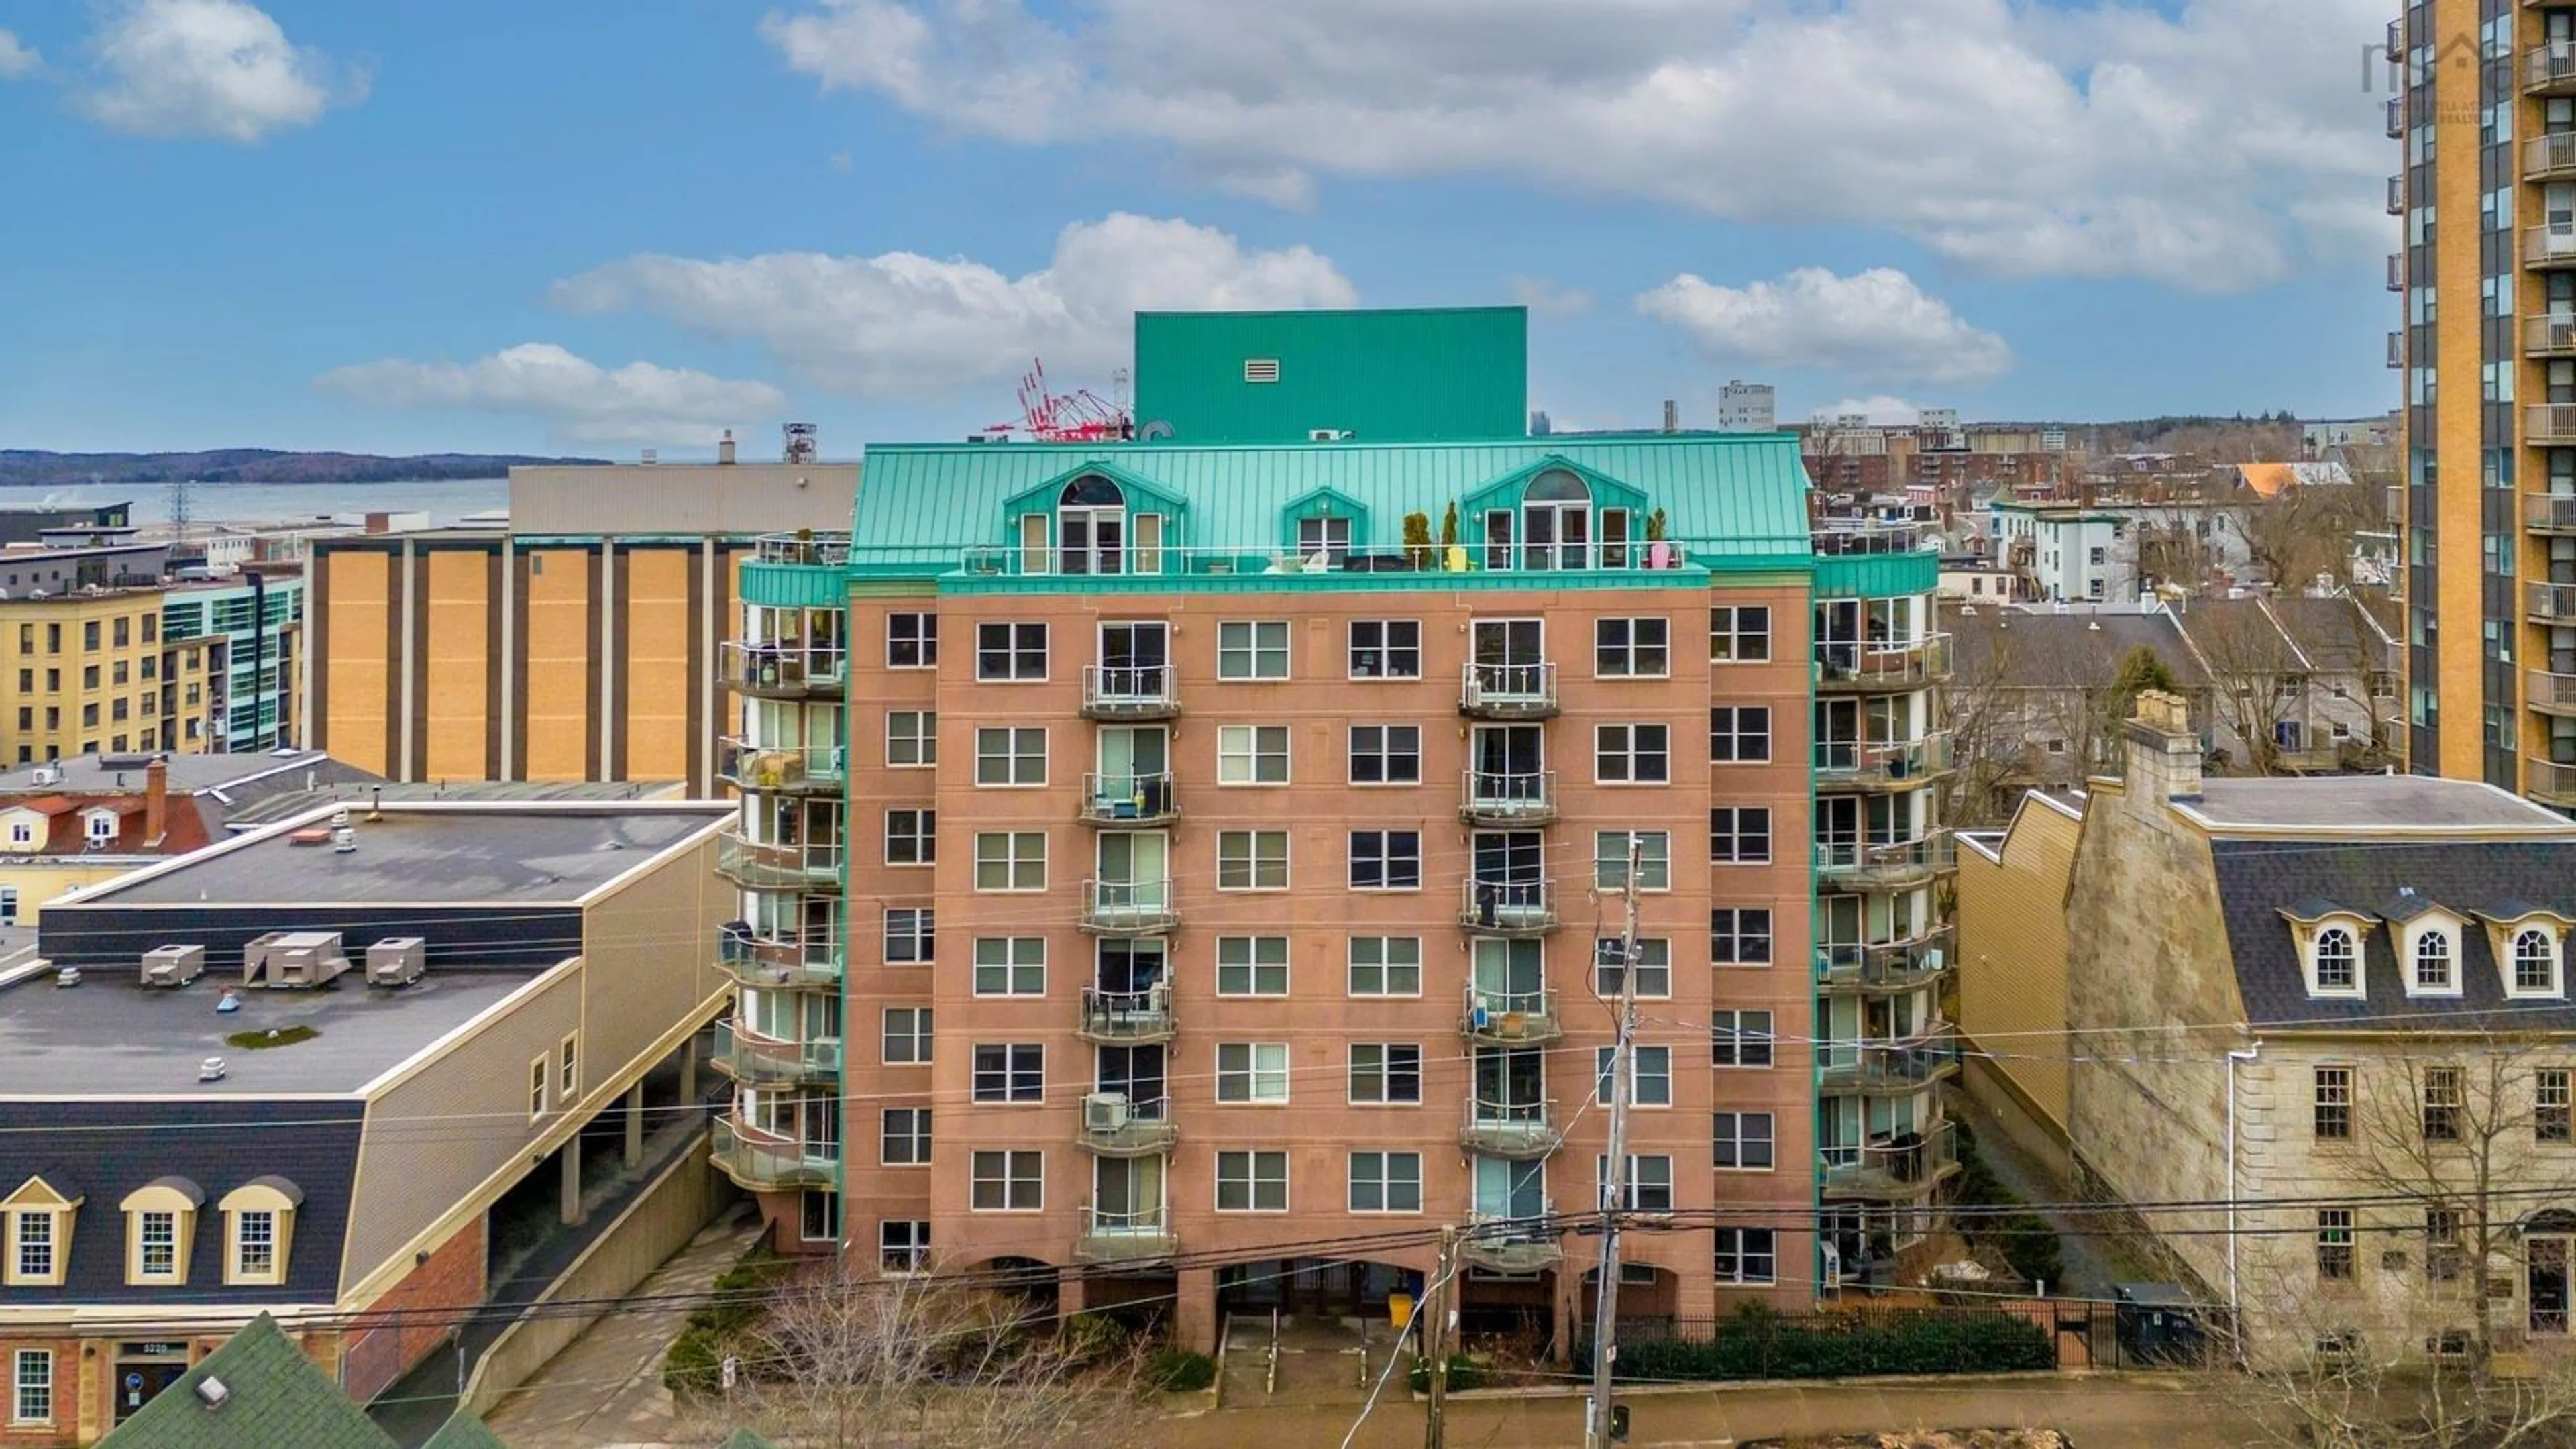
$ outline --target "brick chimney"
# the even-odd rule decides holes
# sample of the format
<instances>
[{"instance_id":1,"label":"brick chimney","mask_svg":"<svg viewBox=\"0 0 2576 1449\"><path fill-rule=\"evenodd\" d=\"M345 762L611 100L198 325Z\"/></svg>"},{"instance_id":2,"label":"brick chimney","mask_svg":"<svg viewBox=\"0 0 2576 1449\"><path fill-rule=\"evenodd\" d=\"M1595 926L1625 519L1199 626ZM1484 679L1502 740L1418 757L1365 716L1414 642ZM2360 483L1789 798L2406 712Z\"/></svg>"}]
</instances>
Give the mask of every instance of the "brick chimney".
<instances>
[{"instance_id":1,"label":"brick chimney","mask_svg":"<svg viewBox=\"0 0 2576 1449\"><path fill-rule=\"evenodd\" d=\"M167 830L167 784L168 766L165 758L155 757L146 768L145 796L146 810L144 843L147 848L158 848L165 841Z\"/></svg>"},{"instance_id":2,"label":"brick chimney","mask_svg":"<svg viewBox=\"0 0 2576 1449\"><path fill-rule=\"evenodd\" d=\"M2176 694L2146 689L2137 696L2131 719L2125 723L2126 791L2132 809L2161 816L2163 802L2176 799L2197 800L2202 788L2202 746L2191 723L2187 701Z\"/></svg>"}]
</instances>

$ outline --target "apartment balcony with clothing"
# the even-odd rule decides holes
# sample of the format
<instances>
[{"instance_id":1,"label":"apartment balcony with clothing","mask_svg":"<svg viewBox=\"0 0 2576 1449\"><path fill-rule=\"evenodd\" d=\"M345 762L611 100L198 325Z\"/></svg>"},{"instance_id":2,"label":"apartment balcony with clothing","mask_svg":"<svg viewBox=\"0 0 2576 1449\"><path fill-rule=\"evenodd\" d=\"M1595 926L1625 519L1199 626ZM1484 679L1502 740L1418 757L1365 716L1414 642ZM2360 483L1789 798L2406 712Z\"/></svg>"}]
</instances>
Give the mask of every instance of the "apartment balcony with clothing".
<instances>
[{"instance_id":1,"label":"apartment balcony with clothing","mask_svg":"<svg viewBox=\"0 0 2576 1449\"><path fill-rule=\"evenodd\" d=\"M1482 1212L1472 1213L1468 1230L1458 1241L1459 1257L1469 1265L1500 1273L1535 1273L1555 1266L1563 1261L1562 1225L1555 1221L1553 1201L1543 1203L1535 1219L1507 1218Z\"/></svg>"},{"instance_id":2,"label":"apartment balcony with clothing","mask_svg":"<svg viewBox=\"0 0 2576 1449\"><path fill-rule=\"evenodd\" d=\"M1084 880L1077 925L1083 932L1099 935L1126 936L1165 934L1177 927L1180 920L1170 879L1163 878L1144 881L1122 881Z\"/></svg>"},{"instance_id":3,"label":"apartment balcony with clothing","mask_svg":"<svg viewBox=\"0 0 2576 1449\"><path fill-rule=\"evenodd\" d=\"M1816 841L1816 869L1820 879L1851 890L1900 890L1925 885L1956 870L1955 844L1945 830L1921 838L1894 842Z\"/></svg>"},{"instance_id":4,"label":"apartment balcony with clothing","mask_svg":"<svg viewBox=\"0 0 2576 1449\"><path fill-rule=\"evenodd\" d=\"M1168 983L1158 983L1142 991L1109 991L1094 986L1083 989L1077 1035L1094 1044L1149 1044L1170 1041L1177 1031Z\"/></svg>"},{"instance_id":5,"label":"apartment balcony with clothing","mask_svg":"<svg viewBox=\"0 0 2576 1449\"><path fill-rule=\"evenodd\" d=\"M1823 1094L1905 1095L1920 1092L1957 1074L1960 1069L1960 1043L1948 1023L1938 1023L1919 1035L1892 1041L1829 1042L1818 1046L1818 1091Z\"/></svg>"},{"instance_id":6,"label":"apartment balcony with clothing","mask_svg":"<svg viewBox=\"0 0 2576 1449\"><path fill-rule=\"evenodd\" d=\"M2558 40L2536 48L2526 54L2524 87L2527 94L2538 96L2576 95L2576 44Z\"/></svg>"},{"instance_id":7,"label":"apartment balcony with clothing","mask_svg":"<svg viewBox=\"0 0 2576 1449\"><path fill-rule=\"evenodd\" d=\"M753 890L782 891L837 888L841 878L844 850L840 840L802 843L755 842L737 828L718 837L717 872L737 885Z\"/></svg>"},{"instance_id":8,"label":"apartment balcony with clothing","mask_svg":"<svg viewBox=\"0 0 2576 1449\"><path fill-rule=\"evenodd\" d=\"M1170 825L1181 817L1173 777L1169 772L1110 774L1086 773L1077 814L1082 824L1112 828L1137 829Z\"/></svg>"},{"instance_id":9,"label":"apartment balcony with clothing","mask_svg":"<svg viewBox=\"0 0 2576 1449\"><path fill-rule=\"evenodd\" d=\"M1462 1149L1473 1155L1513 1160L1530 1160L1552 1155L1562 1143L1562 1131L1554 1121L1552 1104L1546 1101L1501 1103L1472 1100L1468 1102L1458 1138Z\"/></svg>"},{"instance_id":10,"label":"apartment balcony with clothing","mask_svg":"<svg viewBox=\"0 0 2576 1449\"><path fill-rule=\"evenodd\" d=\"M764 936L744 922L730 922L724 927L719 939L719 968L740 985L764 989L834 989L840 985L844 971L841 944L829 930Z\"/></svg>"},{"instance_id":11,"label":"apartment balcony with clothing","mask_svg":"<svg viewBox=\"0 0 2576 1449\"><path fill-rule=\"evenodd\" d=\"M1558 816L1557 772L1550 770L1525 773L1497 773L1472 769L1463 773L1460 819L1468 824L1501 828L1542 825L1553 822Z\"/></svg>"},{"instance_id":12,"label":"apartment balcony with clothing","mask_svg":"<svg viewBox=\"0 0 2576 1449\"><path fill-rule=\"evenodd\" d=\"M2526 585L2526 610L2534 618L2561 623L2576 623L2576 584L2533 581Z\"/></svg>"},{"instance_id":13,"label":"apartment balcony with clothing","mask_svg":"<svg viewBox=\"0 0 2576 1449\"><path fill-rule=\"evenodd\" d=\"M765 1192L834 1187L838 1183L839 1161L835 1156L819 1155L799 1142L769 1137L732 1120L719 1119L713 1123L712 1163L746 1191Z\"/></svg>"},{"instance_id":14,"label":"apartment balcony with clothing","mask_svg":"<svg viewBox=\"0 0 2576 1449\"><path fill-rule=\"evenodd\" d=\"M2553 312L2526 318L2524 322L2524 346L2527 355L2535 357L2576 356L2576 314L2561 314Z\"/></svg>"},{"instance_id":15,"label":"apartment balcony with clothing","mask_svg":"<svg viewBox=\"0 0 2576 1449\"><path fill-rule=\"evenodd\" d=\"M738 735L720 738L717 776L742 791L769 794L838 794L847 786L843 750L839 745L788 747L754 745Z\"/></svg>"},{"instance_id":16,"label":"apartment balcony with clothing","mask_svg":"<svg viewBox=\"0 0 2576 1449\"><path fill-rule=\"evenodd\" d=\"M843 1062L843 1044L838 1038L796 1042L769 1041L742 1033L733 1021L717 1022L711 1063L722 1073L747 1086L776 1086L826 1083L839 1079Z\"/></svg>"},{"instance_id":17,"label":"apartment balcony with clothing","mask_svg":"<svg viewBox=\"0 0 2576 1449\"><path fill-rule=\"evenodd\" d=\"M2530 669L2525 676L2526 700L2532 709L2558 717L2576 717L2576 674L2562 674Z\"/></svg>"},{"instance_id":18,"label":"apartment balcony with clothing","mask_svg":"<svg viewBox=\"0 0 2576 1449\"><path fill-rule=\"evenodd\" d=\"M1085 718L1105 722L1151 722L1175 719L1181 714L1177 694L1177 670L1169 665L1088 666L1083 669L1083 695L1081 711Z\"/></svg>"},{"instance_id":19,"label":"apartment balcony with clothing","mask_svg":"<svg viewBox=\"0 0 2576 1449\"><path fill-rule=\"evenodd\" d=\"M1561 927L1552 880L1541 879L1493 881L1473 879L1463 882L1459 924L1468 931L1487 936L1535 936L1553 932Z\"/></svg>"},{"instance_id":20,"label":"apartment balcony with clothing","mask_svg":"<svg viewBox=\"0 0 2576 1449\"><path fill-rule=\"evenodd\" d=\"M2525 794L2534 800L2560 809L2576 809L2576 763L2571 763L2534 759L2525 761Z\"/></svg>"},{"instance_id":21,"label":"apartment balcony with clothing","mask_svg":"<svg viewBox=\"0 0 2576 1449\"><path fill-rule=\"evenodd\" d=\"M1470 718L1503 722L1543 720L1554 717L1559 711L1556 664L1542 663L1469 664L1463 667L1459 713Z\"/></svg>"},{"instance_id":22,"label":"apartment balcony with clothing","mask_svg":"<svg viewBox=\"0 0 2576 1449\"><path fill-rule=\"evenodd\" d=\"M1853 741L1819 741L1814 747L1815 785L1820 790L1907 790L1920 788L1949 775L1953 768L1953 734L1941 730L1912 742L1868 743Z\"/></svg>"},{"instance_id":23,"label":"apartment balcony with clothing","mask_svg":"<svg viewBox=\"0 0 2576 1449\"><path fill-rule=\"evenodd\" d=\"M1564 1033L1556 990L1547 988L1518 992L1483 990L1471 984L1466 989L1461 1021L1462 1034L1473 1043L1498 1046L1528 1046L1554 1041Z\"/></svg>"},{"instance_id":24,"label":"apartment balcony with clothing","mask_svg":"<svg viewBox=\"0 0 2576 1449\"><path fill-rule=\"evenodd\" d=\"M2527 528L2534 532L2548 534L2576 534L2576 495L2527 495L2524 499L2525 521Z\"/></svg>"},{"instance_id":25,"label":"apartment balcony with clothing","mask_svg":"<svg viewBox=\"0 0 2576 1449\"><path fill-rule=\"evenodd\" d=\"M1947 679L1951 672L1950 636L1944 634L1928 634L1908 641L1828 641L1815 644L1816 685L1821 692L1903 691L1923 688Z\"/></svg>"},{"instance_id":26,"label":"apartment balcony with clothing","mask_svg":"<svg viewBox=\"0 0 2576 1449\"><path fill-rule=\"evenodd\" d=\"M1819 1154L1823 1193L1828 1200L1899 1201L1922 1198L1959 1169L1955 1124L1945 1119L1934 1124L1929 1132L1892 1134L1866 1145L1825 1148Z\"/></svg>"},{"instance_id":27,"label":"apartment balcony with clothing","mask_svg":"<svg viewBox=\"0 0 2576 1449\"><path fill-rule=\"evenodd\" d=\"M1122 1093L1093 1093L1083 1098L1081 1122L1076 1145L1095 1156L1125 1158L1159 1155L1170 1151L1178 1139L1178 1127L1171 1119L1168 1100L1137 1101Z\"/></svg>"},{"instance_id":28,"label":"apartment balcony with clothing","mask_svg":"<svg viewBox=\"0 0 2576 1449\"><path fill-rule=\"evenodd\" d=\"M720 652L720 682L737 692L763 699L840 698L845 686L849 656L844 645L777 642L756 643L735 641L724 643Z\"/></svg>"},{"instance_id":29,"label":"apartment balcony with clothing","mask_svg":"<svg viewBox=\"0 0 2576 1449\"><path fill-rule=\"evenodd\" d=\"M1897 993L1922 989L1936 983L1950 968L1951 927L1945 923L1906 940L1873 944L1833 944L1817 948L1818 984L1828 992Z\"/></svg>"},{"instance_id":30,"label":"apartment balcony with clothing","mask_svg":"<svg viewBox=\"0 0 2576 1449\"><path fill-rule=\"evenodd\" d=\"M1131 1212L1108 1212L1087 1201L1083 1205L1080 1231L1075 1244L1076 1261L1092 1264L1144 1264L1171 1259L1179 1248L1171 1213L1166 1206Z\"/></svg>"},{"instance_id":31,"label":"apartment balcony with clothing","mask_svg":"<svg viewBox=\"0 0 2576 1449\"><path fill-rule=\"evenodd\" d=\"M2527 267L2538 269L2558 269L2576 267L2576 224L2544 224L2525 227L2524 232L2524 261Z\"/></svg>"}]
</instances>

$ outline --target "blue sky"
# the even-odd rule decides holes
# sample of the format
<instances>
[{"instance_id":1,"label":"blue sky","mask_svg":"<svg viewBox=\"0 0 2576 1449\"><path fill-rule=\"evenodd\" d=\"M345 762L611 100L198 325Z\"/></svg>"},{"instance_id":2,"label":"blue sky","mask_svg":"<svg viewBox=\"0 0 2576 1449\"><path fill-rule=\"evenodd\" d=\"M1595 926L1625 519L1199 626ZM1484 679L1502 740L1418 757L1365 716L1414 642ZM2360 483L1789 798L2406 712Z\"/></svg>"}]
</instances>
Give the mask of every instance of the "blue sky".
<instances>
[{"instance_id":1,"label":"blue sky","mask_svg":"<svg viewBox=\"0 0 2576 1449\"><path fill-rule=\"evenodd\" d=\"M944 437L1012 415L1016 374L1036 352L1059 382L1107 390L1135 306L1447 305L1533 299L1533 401L1565 424L1647 424L1667 396L1703 424L1730 375L1776 382L1788 416L1863 398L2021 418L2275 409L2344 416L2389 405L2380 176L2397 163L2358 61L2382 23L2378 0L2214 0L2127 8L1952 0L798 0L767 7L724 0L0 1L0 447L688 451L729 423L763 449L784 417L818 421L833 453L869 439Z\"/></svg>"}]
</instances>

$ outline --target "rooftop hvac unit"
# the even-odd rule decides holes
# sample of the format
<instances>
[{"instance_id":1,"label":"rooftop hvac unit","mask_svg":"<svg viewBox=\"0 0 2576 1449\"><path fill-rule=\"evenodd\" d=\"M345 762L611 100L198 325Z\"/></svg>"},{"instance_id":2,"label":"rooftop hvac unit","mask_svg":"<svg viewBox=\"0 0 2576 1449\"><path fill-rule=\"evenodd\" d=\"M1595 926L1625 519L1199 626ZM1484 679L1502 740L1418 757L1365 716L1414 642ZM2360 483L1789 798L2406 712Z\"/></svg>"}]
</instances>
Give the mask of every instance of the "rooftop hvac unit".
<instances>
[{"instance_id":1,"label":"rooftop hvac unit","mask_svg":"<svg viewBox=\"0 0 2576 1449\"><path fill-rule=\"evenodd\" d=\"M365 979L371 987L403 987L418 981L425 972L425 941L419 937L393 937L380 940L366 947Z\"/></svg>"},{"instance_id":2,"label":"rooftop hvac unit","mask_svg":"<svg viewBox=\"0 0 2576 1449\"><path fill-rule=\"evenodd\" d=\"M1121 1131L1129 1125L1132 1115L1130 1098L1125 1093L1093 1093L1083 1098L1083 1118L1086 1131L1108 1133Z\"/></svg>"},{"instance_id":3,"label":"rooftop hvac unit","mask_svg":"<svg viewBox=\"0 0 2576 1449\"><path fill-rule=\"evenodd\" d=\"M340 932L309 931L303 932L271 932L245 945L243 978L245 986L281 989L309 989L325 985L350 969Z\"/></svg>"},{"instance_id":4,"label":"rooftop hvac unit","mask_svg":"<svg viewBox=\"0 0 2576 1449\"><path fill-rule=\"evenodd\" d=\"M201 975L205 964L206 948L201 944L167 944L147 950L141 957L141 979L144 986L173 988L187 985Z\"/></svg>"}]
</instances>

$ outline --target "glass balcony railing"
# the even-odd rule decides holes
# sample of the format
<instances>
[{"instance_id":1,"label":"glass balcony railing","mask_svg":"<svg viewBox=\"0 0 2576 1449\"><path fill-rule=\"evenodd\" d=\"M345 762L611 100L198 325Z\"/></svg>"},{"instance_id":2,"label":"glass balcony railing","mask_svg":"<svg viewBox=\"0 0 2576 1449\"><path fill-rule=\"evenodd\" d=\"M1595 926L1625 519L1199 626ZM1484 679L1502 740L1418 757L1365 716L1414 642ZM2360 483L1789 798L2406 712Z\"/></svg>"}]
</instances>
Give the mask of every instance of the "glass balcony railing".
<instances>
[{"instance_id":1,"label":"glass balcony railing","mask_svg":"<svg viewBox=\"0 0 2576 1449\"><path fill-rule=\"evenodd\" d=\"M834 1187L838 1181L839 1159L800 1143L769 1139L727 1119L714 1122L711 1161L739 1185L750 1191L774 1191Z\"/></svg>"},{"instance_id":2,"label":"glass balcony railing","mask_svg":"<svg viewBox=\"0 0 2576 1449\"><path fill-rule=\"evenodd\" d=\"M771 989L815 989L836 987L843 977L843 955L841 945L832 932L822 931L763 936L753 931L746 923L730 923L719 936L719 968L741 985Z\"/></svg>"},{"instance_id":3,"label":"glass balcony railing","mask_svg":"<svg viewBox=\"0 0 2576 1449\"><path fill-rule=\"evenodd\" d=\"M1145 666L1091 666L1084 668L1082 712L1089 719L1114 721L1163 720L1178 716L1177 669L1168 665Z\"/></svg>"},{"instance_id":4,"label":"glass balcony railing","mask_svg":"<svg viewBox=\"0 0 2576 1449\"><path fill-rule=\"evenodd\" d=\"M1167 772L1140 774L1085 774L1077 815L1082 823L1103 827L1137 828L1171 824L1180 816L1173 776Z\"/></svg>"},{"instance_id":5,"label":"glass balcony railing","mask_svg":"<svg viewBox=\"0 0 2576 1449\"><path fill-rule=\"evenodd\" d=\"M1537 1044L1557 1039L1563 1031L1556 990L1545 988L1521 992L1487 991L1470 984L1465 988L1461 1022L1462 1034L1476 1042L1503 1046Z\"/></svg>"},{"instance_id":6,"label":"glass balcony railing","mask_svg":"<svg viewBox=\"0 0 2576 1449\"><path fill-rule=\"evenodd\" d=\"M1550 718L1559 710L1556 665L1543 663L1488 664L1472 663L1463 666L1460 711L1469 717L1493 720L1532 720Z\"/></svg>"},{"instance_id":7,"label":"glass balcony railing","mask_svg":"<svg viewBox=\"0 0 2576 1449\"><path fill-rule=\"evenodd\" d=\"M737 735L719 739L718 776L738 789L758 793L811 793L838 794L846 785L845 754L839 745L784 747L752 744Z\"/></svg>"},{"instance_id":8,"label":"glass balcony railing","mask_svg":"<svg viewBox=\"0 0 2576 1449\"><path fill-rule=\"evenodd\" d=\"M732 1022L717 1023L712 1061L718 1070L746 1085L787 1085L831 1082L841 1075L844 1047L838 1038L791 1042L770 1041L742 1034Z\"/></svg>"},{"instance_id":9,"label":"glass balcony railing","mask_svg":"<svg viewBox=\"0 0 2576 1449\"><path fill-rule=\"evenodd\" d=\"M720 652L720 680L732 690L760 697L791 699L813 696L838 697L845 687L848 659L846 648L838 644L766 643L726 642Z\"/></svg>"},{"instance_id":10,"label":"glass balcony railing","mask_svg":"<svg viewBox=\"0 0 2576 1449\"><path fill-rule=\"evenodd\" d=\"M1169 984L1159 983L1143 991L1112 991L1087 986L1082 993L1078 1035L1089 1042L1109 1044L1145 1044L1169 1040L1177 1031Z\"/></svg>"},{"instance_id":11,"label":"glass balcony railing","mask_svg":"<svg viewBox=\"0 0 2576 1449\"><path fill-rule=\"evenodd\" d=\"M1555 772L1499 773L1469 769L1462 775L1461 819L1470 824L1497 827L1538 825L1552 822L1559 814Z\"/></svg>"},{"instance_id":12,"label":"glass balcony railing","mask_svg":"<svg viewBox=\"0 0 2576 1449\"><path fill-rule=\"evenodd\" d=\"M1461 1148L1470 1154L1524 1161L1550 1155L1562 1144L1562 1132L1555 1122L1552 1104L1546 1101L1505 1103L1469 1100L1459 1136Z\"/></svg>"},{"instance_id":13,"label":"glass balcony railing","mask_svg":"<svg viewBox=\"0 0 2576 1449\"><path fill-rule=\"evenodd\" d=\"M753 841L737 830L718 836L717 873L743 887L756 890L797 890L838 887L845 853L841 842L785 843Z\"/></svg>"},{"instance_id":14,"label":"glass balcony railing","mask_svg":"<svg viewBox=\"0 0 2576 1449\"><path fill-rule=\"evenodd\" d=\"M1870 1144L1825 1148L1818 1153L1825 1194L1830 1198L1896 1200L1916 1198L1928 1192L1958 1167L1955 1124L1946 1120L1934 1124L1930 1132L1895 1134Z\"/></svg>"},{"instance_id":15,"label":"glass balcony railing","mask_svg":"<svg viewBox=\"0 0 2576 1449\"><path fill-rule=\"evenodd\" d=\"M1167 878L1144 881L1084 880L1078 926L1086 932L1108 935L1141 935L1166 933L1177 927L1179 919L1171 881Z\"/></svg>"},{"instance_id":16,"label":"glass balcony railing","mask_svg":"<svg viewBox=\"0 0 2576 1449\"><path fill-rule=\"evenodd\" d=\"M1477 934L1510 936L1531 935L1554 931L1560 926L1552 880L1538 879L1493 881L1472 879L1462 883L1459 921L1462 927Z\"/></svg>"}]
</instances>

